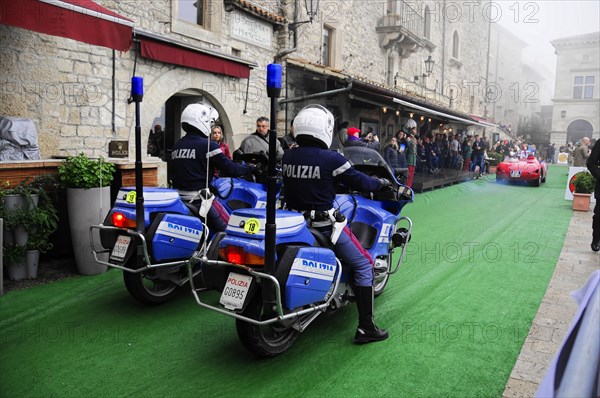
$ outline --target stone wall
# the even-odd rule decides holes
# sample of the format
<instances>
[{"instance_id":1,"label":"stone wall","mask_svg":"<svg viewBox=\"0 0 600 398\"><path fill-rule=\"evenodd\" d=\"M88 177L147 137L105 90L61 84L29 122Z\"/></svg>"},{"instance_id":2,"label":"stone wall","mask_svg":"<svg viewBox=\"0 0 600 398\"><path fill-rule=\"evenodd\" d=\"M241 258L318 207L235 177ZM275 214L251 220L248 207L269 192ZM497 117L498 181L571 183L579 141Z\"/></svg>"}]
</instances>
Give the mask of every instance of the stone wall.
<instances>
[{"instance_id":1,"label":"stone wall","mask_svg":"<svg viewBox=\"0 0 600 398\"><path fill-rule=\"evenodd\" d=\"M591 138L600 138L600 92L598 83L600 79L600 50L598 46L598 33L574 37L573 40L565 39L559 39L553 43L556 49L557 57L557 65L554 98L551 141L559 145L564 145L568 139L567 130L570 124L578 120L587 121L592 127L592 133L587 135ZM574 76L594 76L593 99L573 99Z\"/></svg>"},{"instance_id":2,"label":"stone wall","mask_svg":"<svg viewBox=\"0 0 600 398\"><path fill-rule=\"evenodd\" d=\"M0 25L0 56L3 61L0 65L0 115L32 118L37 126L42 158L73 155L81 151L93 157L108 155L108 142L112 140L128 140L130 144L130 159L134 160L135 105L127 103L135 56L134 50L125 53L115 52L115 90L113 96L112 65L112 50L67 39ZM265 90L266 65L274 59L279 32L273 30L273 48L267 49L247 44L229 37L227 28L219 35L211 35L212 44L173 32L168 27L172 16L171 1L145 1L142 8L137 1L98 1L104 6L133 20L136 28L199 46L203 45L228 55L233 47L241 51L240 58L255 61L259 66L251 71L247 105L245 104L247 80L152 61L137 56L136 75L143 77L145 93L141 108L141 126L144 155L149 131L155 118L159 116L166 99L183 90L194 90L205 95L221 113L227 138L234 148L247 133L254 131L254 121L258 116L268 115L269 103ZM218 7L208 10L217 19L213 24L227 26L230 15ZM112 117L113 97L115 102L114 129Z\"/></svg>"}]
</instances>

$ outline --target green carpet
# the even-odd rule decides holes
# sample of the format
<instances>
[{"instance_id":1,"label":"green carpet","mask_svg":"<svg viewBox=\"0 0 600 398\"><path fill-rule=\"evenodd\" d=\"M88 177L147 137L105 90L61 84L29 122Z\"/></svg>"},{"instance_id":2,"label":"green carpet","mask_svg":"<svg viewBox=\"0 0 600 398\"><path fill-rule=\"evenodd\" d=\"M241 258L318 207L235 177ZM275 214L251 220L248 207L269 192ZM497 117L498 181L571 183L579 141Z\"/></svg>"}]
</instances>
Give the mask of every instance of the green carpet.
<instances>
[{"instance_id":1,"label":"green carpet","mask_svg":"<svg viewBox=\"0 0 600 398\"><path fill-rule=\"evenodd\" d=\"M498 185L491 179L483 179L417 195L415 202L404 211L415 223L406 264L392 277L384 294L376 300L376 321L391 332L388 341L359 347L351 344L357 318L354 306L317 319L286 354L269 360L258 360L246 353L237 340L233 319L199 308L187 292L170 303L153 309L140 306L127 295L119 270L96 276L78 277L20 291L12 291L0 299L0 395L8 397L111 397L126 396L163 397L212 396L397 397L500 397L554 269L572 213L569 203L563 200L567 168L554 165L549 172L548 182L540 187Z\"/></svg>"}]
</instances>

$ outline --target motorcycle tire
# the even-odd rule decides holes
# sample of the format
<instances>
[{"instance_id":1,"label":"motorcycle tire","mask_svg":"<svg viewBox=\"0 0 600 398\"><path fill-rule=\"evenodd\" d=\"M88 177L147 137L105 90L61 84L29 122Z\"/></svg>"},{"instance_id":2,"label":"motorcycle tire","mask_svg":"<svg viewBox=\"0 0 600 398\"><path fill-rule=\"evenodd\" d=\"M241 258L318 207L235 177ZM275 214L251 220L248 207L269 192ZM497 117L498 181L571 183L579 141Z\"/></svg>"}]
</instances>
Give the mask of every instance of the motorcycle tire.
<instances>
[{"instance_id":1,"label":"motorcycle tire","mask_svg":"<svg viewBox=\"0 0 600 398\"><path fill-rule=\"evenodd\" d=\"M134 273L123 271L124 283L130 295L143 304L151 306L162 304L172 299L178 292L179 286L172 282L154 278L152 277L161 271L156 269L138 273ZM134 256L129 262L136 262Z\"/></svg>"},{"instance_id":2,"label":"motorcycle tire","mask_svg":"<svg viewBox=\"0 0 600 398\"><path fill-rule=\"evenodd\" d=\"M295 329L289 326L286 328L278 328L278 324L272 324L264 326L255 325L238 319L236 322L236 326L238 337L245 348L256 356L263 358L269 358L283 353L289 349L295 341L298 336L299 332ZM255 319L261 319L263 312L263 302L261 294L256 294L250 302L242 315Z\"/></svg>"}]
</instances>

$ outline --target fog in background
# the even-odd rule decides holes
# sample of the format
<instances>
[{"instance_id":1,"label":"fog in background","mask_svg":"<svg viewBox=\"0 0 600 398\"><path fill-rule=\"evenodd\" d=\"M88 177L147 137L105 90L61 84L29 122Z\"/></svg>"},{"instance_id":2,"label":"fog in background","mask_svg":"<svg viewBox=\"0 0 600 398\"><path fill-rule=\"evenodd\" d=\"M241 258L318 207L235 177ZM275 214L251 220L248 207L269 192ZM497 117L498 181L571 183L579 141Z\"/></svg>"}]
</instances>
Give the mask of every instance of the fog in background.
<instances>
[{"instance_id":1,"label":"fog in background","mask_svg":"<svg viewBox=\"0 0 600 398\"><path fill-rule=\"evenodd\" d=\"M492 17L491 21L495 21L525 42L529 44L523 53L525 63L533 67L548 80L548 85L553 95L554 89L554 79L556 67L556 57L554 48L550 42L557 39L600 31L600 0L552 1L509 1L494 1L501 7L502 13L496 18Z\"/></svg>"}]
</instances>

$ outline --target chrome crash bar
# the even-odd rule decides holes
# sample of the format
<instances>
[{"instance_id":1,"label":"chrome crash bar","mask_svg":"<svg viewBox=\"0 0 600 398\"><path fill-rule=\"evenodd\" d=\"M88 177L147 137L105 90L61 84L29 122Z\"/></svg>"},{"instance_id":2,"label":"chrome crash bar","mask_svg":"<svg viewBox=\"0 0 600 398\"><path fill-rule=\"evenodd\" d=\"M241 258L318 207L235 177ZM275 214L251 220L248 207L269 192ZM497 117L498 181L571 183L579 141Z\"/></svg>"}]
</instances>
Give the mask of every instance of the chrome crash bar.
<instances>
[{"instance_id":1,"label":"chrome crash bar","mask_svg":"<svg viewBox=\"0 0 600 398\"><path fill-rule=\"evenodd\" d=\"M101 224L91 226L89 232L92 251L95 261L109 267L132 273L140 273L152 269L177 266L182 266L188 264L189 260L181 260L163 263L152 263L149 256L147 243L144 235L136 231L128 229L126 230L112 226L106 226ZM94 241L93 232L95 229L102 230L110 230L119 232L121 234L126 234L138 239L142 242L142 256L144 263L144 267L136 269L115 264L103 260L99 258L99 255L109 253L110 249L97 250Z\"/></svg>"},{"instance_id":2,"label":"chrome crash bar","mask_svg":"<svg viewBox=\"0 0 600 398\"><path fill-rule=\"evenodd\" d=\"M188 268L191 276L195 262L199 261L203 263L218 266L233 266L245 270L259 281L262 279L269 281L275 286L276 300L276 310L278 315L276 317L261 321L244 316L234 312L233 310L228 310L202 302L197 292L206 289L195 289L194 280L190 276L190 283L193 295L198 305L205 308L227 315L246 322L261 326L295 318L306 314L325 310L331 303L338 288L340 282L342 271L342 267L340 262L336 257L337 267L337 273L334 288L330 289L329 296L325 302L319 305L293 312L284 314L281 297L281 288L279 282L274 276L261 272L255 270L245 265L235 264L224 261L214 260L210 260L205 257L201 259L193 258L189 261Z\"/></svg>"}]
</instances>

